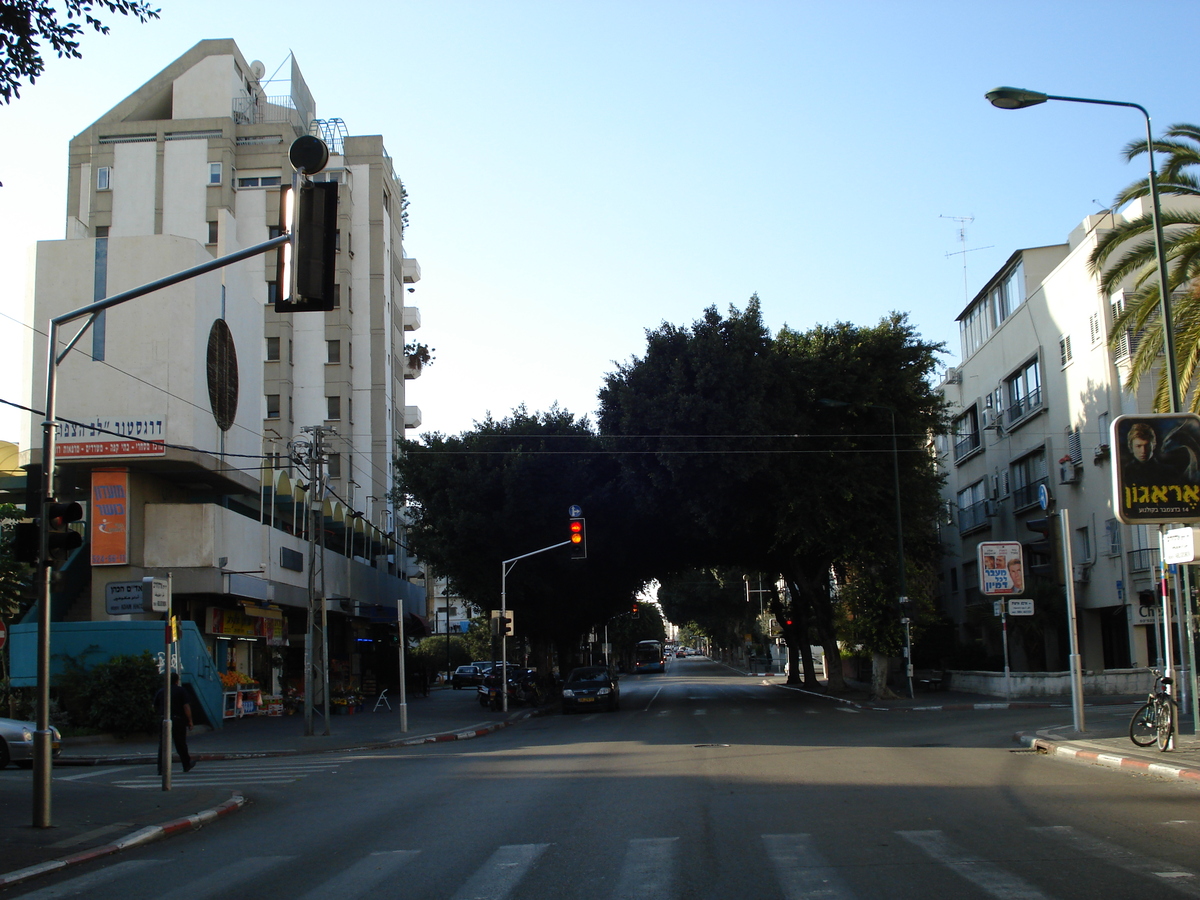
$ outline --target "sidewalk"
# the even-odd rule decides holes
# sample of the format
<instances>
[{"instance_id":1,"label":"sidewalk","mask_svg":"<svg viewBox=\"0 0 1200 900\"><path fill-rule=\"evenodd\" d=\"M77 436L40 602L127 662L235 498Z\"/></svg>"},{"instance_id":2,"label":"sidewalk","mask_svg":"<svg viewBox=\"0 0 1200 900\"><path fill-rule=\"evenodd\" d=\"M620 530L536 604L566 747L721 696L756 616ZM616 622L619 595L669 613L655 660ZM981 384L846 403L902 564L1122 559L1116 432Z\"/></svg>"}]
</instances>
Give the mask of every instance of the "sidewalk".
<instances>
[{"instance_id":1,"label":"sidewalk","mask_svg":"<svg viewBox=\"0 0 1200 900\"><path fill-rule=\"evenodd\" d=\"M1154 746L1144 748L1134 745L1127 734L1128 718L1102 718L1085 716L1085 732L1077 733L1072 724L1014 734L1014 741L1060 759L1123 769L1200 785L1200 734L1176 734L1174 749L1163 753ZM782 676L766 676L783 687L863 710L908 712L912 713L967 710L1062 708L1064 723L1073 719L1071 696L1005 700L1001 698L953 691L917 692L915 699L904 696L886 700L872 700L867 685L848 681L850 690L836 695L785 685ZM1130 716L1146 698L1143 694L1084 697L1084 709L1113 706L1128 706Z\"/></svg>"},{"instance_id":2,"label":"sidewalk","mask_svg":"<svg viewBox=\"0 0 1200 900\"><path fill-rule=\"evenodd\" d=\"M210 787L191 787L178 762L174 763L171 792L131 790L74 780L71 776L86 776L87 767L145 764L154 765L158 742L150 735L121 740L106 738L65 740L61 757L54 761L49 828L33 828L32 772L7 769L0 773L0 846L0 887L197 827L242 808L244 797ZM258 716L227 720L223 729L193 731L188 747L201 772L206 761L289 756L342 750L398 747L481 737L543 711L517 707L504 714L481 708L473 690L441 688L424 697L410 697L407 706L408 732L401 731L401 715L397 700L373 713L374 699L359 714L331 716L327 736L320 716L314 716L314 736L304 737L304 716Z\"/></svg>"}]
</instances>

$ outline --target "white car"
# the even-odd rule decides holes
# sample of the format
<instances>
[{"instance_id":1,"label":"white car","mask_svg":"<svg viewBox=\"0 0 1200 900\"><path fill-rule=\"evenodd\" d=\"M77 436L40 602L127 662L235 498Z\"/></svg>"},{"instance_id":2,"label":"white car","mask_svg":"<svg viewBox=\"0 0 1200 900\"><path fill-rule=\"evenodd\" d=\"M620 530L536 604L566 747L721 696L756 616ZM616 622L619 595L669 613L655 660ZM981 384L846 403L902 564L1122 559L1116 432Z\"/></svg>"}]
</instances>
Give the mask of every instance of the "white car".
<instances>
[{"instance_id":1,"label":"white car","mask_svg":"<svg viewBox=\"0 0 1200 900\"><path fill-rule=\"evenodd\" d=\"M36 723L4 718L0 718L0 768L6 767L10 761L15 762L19 767L32 767L34 734L36 730ZM61 752L61 736L56 727L50 725L52 734L51 746L53 756L58 757Z\"/></svg>"}]
</instances>

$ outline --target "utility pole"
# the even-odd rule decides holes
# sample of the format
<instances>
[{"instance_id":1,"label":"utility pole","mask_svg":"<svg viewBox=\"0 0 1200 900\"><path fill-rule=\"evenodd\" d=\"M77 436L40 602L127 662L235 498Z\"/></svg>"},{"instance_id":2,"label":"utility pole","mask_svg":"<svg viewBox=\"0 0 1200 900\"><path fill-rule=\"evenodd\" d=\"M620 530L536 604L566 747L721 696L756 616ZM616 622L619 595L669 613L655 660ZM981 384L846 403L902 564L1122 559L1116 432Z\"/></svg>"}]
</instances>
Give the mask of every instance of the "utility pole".
<instances>
[{"instance_id":1,"label":"utility pole","mask_svg":"<svg viewBox=\"0 0 1200 900\"><path fill-rule=\"evenodd\" d=\"M324 541L320 539L322 528L322 502L325 491L325 452L324 439L327 434L336 434L336 430L322 426L305 426L301 431L312 435L312 441L298 441L293 444L293 459L299 465L307 465L309 473L309 521L308 608L305 650L305 737L314 735L313 716L314 706L319 705L324 721L324 735L330 735L329 682L327 620L328 601L325 594L324 559Z\"/></svg>"}]
</instances>

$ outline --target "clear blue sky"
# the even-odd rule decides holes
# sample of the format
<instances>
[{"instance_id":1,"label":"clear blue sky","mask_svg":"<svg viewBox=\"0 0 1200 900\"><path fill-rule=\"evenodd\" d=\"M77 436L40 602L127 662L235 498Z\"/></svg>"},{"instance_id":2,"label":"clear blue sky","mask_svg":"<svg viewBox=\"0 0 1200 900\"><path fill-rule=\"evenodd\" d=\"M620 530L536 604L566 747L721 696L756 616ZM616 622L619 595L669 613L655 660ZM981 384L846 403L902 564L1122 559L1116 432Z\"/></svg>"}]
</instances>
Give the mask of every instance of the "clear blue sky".
<instances>
[{"instance_id":1,"label":"clear blue sky","mask_svg":"<svg viewBox=\"0 0 1200 900\"><path fill-rule=\"evenodd\" d=\"M948 365L958 357L956 314L1015 249L1061 242L1083 216L1107 206L1120 188L1145 174L1145 162L1124 163L1120 148L1145 132L1137 111L1059 103L1013 112L995 110L982 97L992 86L1013 85L1057 94L1139 102L1150 110L1157 131L1175 122L1199 122L1196 3L1114 0L1079 2L662 2L457 2L445 0L328 3L161 0L162 20L144 25L117 17L109 37L87 36L82 60L48 59L46 75L0 112L0 230L0 398L23 401L17 350L32 324L25 311L26 249L32 240L63 237L68 140L201 39L230 37L271 73L294 51L322 116L343 118L351 134L381 134L412 199L405 251L422 265L423 279L408 300L421 308L424 326L416 336L436 349L436 363L410 386L408 402L422 407L425 430L459 434L489 411L500 417L520 404L542 411L555 402L577 414L591 414L605 373L644 349L644 329L693 322L707 306L740 306L757 291L769 326L802 328L840 320L870 325L891 310L906 311L925 338L948 343ZM14 417L0 414L0 438L26 440ZM971 216L964 258L956 220Z\"/></svg>"}]
</instances>

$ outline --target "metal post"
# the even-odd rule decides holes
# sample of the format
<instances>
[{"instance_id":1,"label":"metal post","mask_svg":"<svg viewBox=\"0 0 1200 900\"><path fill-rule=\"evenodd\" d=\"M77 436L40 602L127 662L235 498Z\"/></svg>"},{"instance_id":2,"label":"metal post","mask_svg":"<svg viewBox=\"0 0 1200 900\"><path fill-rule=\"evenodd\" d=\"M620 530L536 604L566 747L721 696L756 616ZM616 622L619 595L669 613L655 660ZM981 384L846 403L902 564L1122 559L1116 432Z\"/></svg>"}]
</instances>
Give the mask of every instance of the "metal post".
<instances>
[{"instance_id":1,"label":"metal post","mask_svg":"<svg viewBox=\"0 0 1200 900\"><path fill-rule=\"evenodd\" d=\"M1060 511L1061 523L1061 538L1064 560L1064 573L1069 617L1070 657L1070 666L1074 728L1077 733L1085 731L1081 658L1079 646L1074 585L1074 578L1070 536L1069 511L1065 508Z\"/></svg>"},{"instance_id":2,"label":"metal post","mask_svg":"<svg viewBox=\"0 0 1200 900\"><path fill-rule=\"evenodd\" d=\"M1006 700L1011 700L1011 678L1009 648L1007 626L1007 597L1001 597L998 601L1001 609L1002 623L1002 638L1004 658L1005 694Z\"/></svg>"},{"instance_id":3,"label":"metal post","mask_svg":"<svg viewBox=\"0 0 1200 900\"><path fill-rule=\"evenodd\" d=\"M1184 606L1185 620L1187 624L1187 644L1189 652L1190 666L1189 684L1191 696L1191 706L1193 734L1200 733L1200 696L1198 696L1197 662L1195 648L1195 632L1190 580L1190 567L1184 567Z\"/></svg>"},{"instance_id":4,"label":"metal post","mask_svg":"<svg viewBox=\"0 0 1200 900\"><path fill-rule=\"evenodd\" d=\"M161 770L161 790L170 791L172 787L172 709L171 684L172 626L173 604L169 588L168 591L168 604L166 614L166 627L164 633L164 693L161 754L160 758ZM151 583L151 595L153 595L153 587Z\"/></svg>"},{"instance_id":5,"label":"metal post","mask_svg":"<svg viewBox=\"0 0 1200 900\"><path fill-rule=\"evenodd\" d=\"M1169 585L1164 542L1166 525L1159 525L1159 532L1161 607L1163 624L1162 633L1162 651L1164 676L1174 681L1172 639L1172 619L1170 607ZM1172 682L1164 686L1167 693L1173 697L1177 696L1177 690ZM1174 729L1166 749L1175 750Z\"/></svg>"},{"instance_id":6,"label":"metal post","mask_svg":"<svg viewBox=\"0 0 1200 900\"><path fill-rule=\"evenodd\" d=\"M406 690L406 678L405 663L406 651L404 625L404 600L401 596L397 601L398 632L399 642L399 686L400 698L399 709L401 717L401 732L408 732Z\"/></svg>"}]
</instances>

